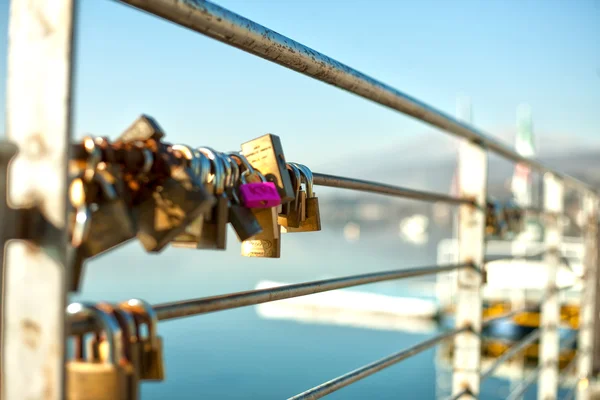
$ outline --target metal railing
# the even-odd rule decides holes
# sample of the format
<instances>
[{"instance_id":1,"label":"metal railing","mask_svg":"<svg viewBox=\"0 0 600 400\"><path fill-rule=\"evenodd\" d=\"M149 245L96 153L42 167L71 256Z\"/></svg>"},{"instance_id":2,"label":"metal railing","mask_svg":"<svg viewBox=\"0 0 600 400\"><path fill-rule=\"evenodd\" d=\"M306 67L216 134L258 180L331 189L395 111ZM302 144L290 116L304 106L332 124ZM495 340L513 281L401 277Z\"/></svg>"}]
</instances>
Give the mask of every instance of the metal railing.
<instances>
[{"instance_id":1,"label":"metal railing","mask_svg":"<svg viewBox=\"0 0 600 400\"><path fill-rule=\"evenodd\" d=\"M200 0L122 0L122 2L227 44L427 123L463 139L459 155L459 182L461 197L455 197L347 178L314 173L314 184L420 200L445 202L459 207L459 260L457 264L366 274L158 305L154 307L159 320L164 320L202 314L370 283L457 270L456 328L426 341L343 375L291 398L296 399L320 398L414 355L448 338L454 339L453 399L479 397L482 380L491 376L495 368L539 338L541 349L539 368L519 390L524 391L539 373L539 399L556 399L558 389L559 323L559 305L556 287L556 272L561 261L557 249L561 241L561 230L555 216L563 213L563 192L567 186L583 193L587 220L585 264L578 343L577 374L584 381L592 378L597 272L597 193L589 185L553 170L536 160L525 157L488 135L420 101L282 35L209 2ZM73 47L76 0L12 0L10 9L7 100L7 137L22 149L3 175L20 179L1 180L12 208L38 207L48 227L39 234L17 235L18 227L28 222L18 214L13 224L4 223L2 243L6 243L2 277L2 400L33 398L62 399L64 395L66 335L97 329L91 320L65 321L66 283L70 278L65 266L68 252L66 203L68 182L67 169L70 156ZM485 205L487 194L487 159L488 151L529 166L544 175L544 213L548 215L544 258L549 270L540 328L509 350L488 370L481 372L481 330L492 319L482 320L482 288L485 283ZM0 154L6 161L14 150L4 145ZM589 385L579 385L579 396L587 398ZM513 317L518 309L493 319ZM34 338L35 347L23 337ZM5 216L8 209L5 203L1 210Z\"/></svg>"}]
</instances>

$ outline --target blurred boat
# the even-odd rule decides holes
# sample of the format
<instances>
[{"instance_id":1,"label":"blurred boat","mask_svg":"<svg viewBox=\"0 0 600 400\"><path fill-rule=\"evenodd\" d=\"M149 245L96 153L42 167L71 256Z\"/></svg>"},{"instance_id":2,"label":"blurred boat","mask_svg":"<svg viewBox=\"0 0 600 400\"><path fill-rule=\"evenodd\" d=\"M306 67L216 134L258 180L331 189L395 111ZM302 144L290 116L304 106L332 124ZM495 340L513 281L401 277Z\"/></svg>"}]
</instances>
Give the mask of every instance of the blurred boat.
<instances>
[{"instance_id":1,"label":"blurred boat","mask_svg":"<svg viewBox=\"0 0 600 400\"><path fill-rule=\"evenodd\" d=\"M325 324L356 327L379 330L391 330L418 333L433 333L437 328L437 320L439 313L439 308L436 301L409 297L402 297L352 290L342 289L256 305L256 312L262 318L291 320L303 323ZM263 289L287 285L289 284L265 280L258 283L255 289Z\"/></svg>"}]
</instances>

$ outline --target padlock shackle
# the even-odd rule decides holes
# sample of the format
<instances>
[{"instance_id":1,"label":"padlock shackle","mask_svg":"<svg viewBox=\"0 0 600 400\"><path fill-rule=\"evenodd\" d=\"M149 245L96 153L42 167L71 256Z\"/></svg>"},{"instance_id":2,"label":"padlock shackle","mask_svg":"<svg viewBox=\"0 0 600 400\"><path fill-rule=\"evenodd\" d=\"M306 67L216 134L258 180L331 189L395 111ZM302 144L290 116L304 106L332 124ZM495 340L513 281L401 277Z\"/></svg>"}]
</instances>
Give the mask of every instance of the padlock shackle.
<instances>
[{"instance_id":1,"label":"padlock shackle","mask_svg":"<svg viewBox=\"0 0 600 400\"><path fill-rule=\"evenodd\" d=\"M242 176L245 171L249 171L249 173L254 173L255 170L245 156L240 152L229 152L227 155L233 159L237 159L239 161L238 164L239 166L243 166L243 170L242 171L241 170Z\"/></svg>"},{"instance_id":2,"label":"padlock shackle","mask_svg":"<svg viewBox=\"0 0 600 400\"><path fill-rule=\"evenodd\" d=\"M230 159L224 154L220 152L215 153L217 159L221 162L224 172L224 190L233 186L233 171L231 166Z\"/></svg>"},{"instance_id":3,"label":"padlock shackle","mask_svg":"<svg viewBox=\"0 0 600 400\"><path fill-rule=\"evenodd\" d=\"M224 153L219 153L225 163L229 165L230 178L227 185L226 189L230 194L233 201L237 204L241 204L239 197L237 193L237 187L240 182L241 175L239 167L236 161L233 160L229 155Z\"/></svg>"},{"instance_id":4,"label":"padlock shackle","mask_svg":"<svg viewBox=\"0 0 600 400\"><path fill-rule=\"evenodd\" d=\"M144 163L139 175L144 175L148 174L151 170L153 165L154 165L154 157L153 153L149 149L144 146L140 146L142 153L144 161Z\"/></svg>"},{"instance_id":5,"label":"padlock shackle","mask_svg":"<svg viewBox=\"0 0 600 400\"><path fill-rule=\"evenodd\" d=\"M198 159L199 168L197 174L198 179L201 183L206 184L210 183L211 166L211 162L209 158L204 154L196 149L195 148L194 155Z\"/></svg>"},{"instance_id":6,"label":"padlock shackle","mask_svg":"<svg viewBox=\"0 0 600 400\"><path fill-rule=\"evenodd\" d=\"M155 341L157 337L158 333L158 317L156 313L152 307L149 303L141 299L134 298L123 302L119 304L119 307L123 309L132 311L146 323L148 330L148 336L151 341Z\"/></svg>"},{"instance_id":7,"label":"padlock shackle","mask_svg":"<svg viewBox=\"0 0 600 400\"><path fill-rule=\"evenodd\" d=\"M105 200L111 201L115 201L119 199L119 195L114 185L107 179L106 175L113 176L109 171L105 169L97 170L97 171L94 177L94 182L97 183L102 191L102 195L104 196Z\"/></svg>"},{"instance_id":8,"label":"padlock shackle","mask_svg":"<svg viewBox=\"0 0 600 400\"><path fill-rule=\"evenodd\" d=\"M297 167L303 176L306 187L307 198L311 198L314 197L313 184L313 176L311 171L309 168L302 164L296 163L290 163Z\"/></svg>"},{"instance_id":9,"label":"padlock shackle","mask_svg":"<svg viewBox=\"0 0 600 400\"><path fill-rule=\"evenodd\" d=\"M139 329L134 316L130 310L123 309L106 302L98 302L98 308L104 309L109 312L114 316L121 327L123 333L122 338L124 355L125 355L127 359L131 361L131 355L132 351L131 346L132 343L137 343L139 335Z\"/></svg>"},{"instance_id":10,"label":"padlock shackle","mask_svg":"<svg viewBox=\"0 0 600 400\"><path fill-rule=\"evenodd\" d=\"M225 154L223 154L223 155L229 163L231 167L232 173L232 178L231 182L233 187L236 188L234 187L238 184L241 175L239 165L229 156Z\"/></svg>"},{"instance_id":11,"label":"padlock shackle","mask_svg":"<svg viewBox=\"0 0 600 400\"><path fill-rule=\"evenodd\" d=\"M188 168L191 169L191 174L195 177L197 177L200 166L199 161L195 155L192 147L184 144L176 144L171 146L172 150L180 152L185 158L188 162Z\"/></svg>"},{"instance_id":12,"label":"padlock shackle","mask_svg":"<svg viewBox=\"0 0 600 400\"><path fill-rule=\"evenodd\" d=\"M205 146L197 148L198 151L202 153L209 158L213 168L213 178L215 193L219 195L223 193L225 188L225 179L223 167L221 160L217 156L217 152L210 148Z\"/></svg>"},{"instance_id":13,"label":"padlock shackle","mask_svg":"<svg viewBox=\"0 0 600 400\"><path fill-rule=\"evenodd\" d=\"M83 175L84 179L88 182L91 182L94 178L96 174L97 168L102 160L102 153L96 144L95 140L91 136L87 136L83 138L83 146L87 154L86 166Z\"/></svg>"},{"instance_id":14,"label":"padlock shackle","mask_svg":"<svg viewBox=\"0 0 600 400\"><path fill-rule=\"evenodd\" d=\"M287 170L291 172L290 177L292 179L292 183L294 187L294 193L296 198L301 189L301 182L302 178L298 167L294 164L287 163L286 166Z\"/></svg>"},{"instance_id":15,"label":"padlock shackle","mask_svg":"<svg viewBox=\"0 0 600 400\"><path fill-rule=\"evenodd\" d=\"M294 195L293 205L294 209L297 209L300 201L299 197L301 190L302 179L301 174L297 166L293 164L287 163L286 165L286 169L291 172L290 175L293 187Z\"/></svg>"},{"instance_id":16,"label":"padlock shackle","mask_svg":"<svg viewBox=\"0 0 600 400\"><path fill-rule=\"evenodd\" d=\"M95 304L86 302L75 302L77 303L72 303L67 306L67 314L80 319L81 314L86 318L91 318L96 321L100 329L105 332L109 351L107 359L108 362L114 365L119 365L122 354L121 348L122 344L122 331L120 325L114 316L104 310L98 308Z\"/></svg>"},{"instance_id":17,"label":"padlock shackle","mask_svg":"<svg viewBox=\"0 0 600 400\"><path fill-rule=\"evenodd\" d=\"M241 173L240 178L241 183L244 184L248 183L246 180L246 176L251 175L257 175L261 182L267 182L266 178L259 170L254 168L244 155L240 152L231 152L227 154L233 159L239 160L238 166L240 164L244 165L244 169Z\"/></svg>"},{"instance_id":18,"label":"padlock shackle","mask_svg":"<svg viewBox=\"0 0 600 400\"><path fill-rule=\"evenodd\" d=\"M91 222L92 214L90 209L86 203L76 208L75 219L75 223L71 235L71 245L73 248L77 248L83 245L84 242L88 239L91 229Z\"/></svg>"}]
</instances>

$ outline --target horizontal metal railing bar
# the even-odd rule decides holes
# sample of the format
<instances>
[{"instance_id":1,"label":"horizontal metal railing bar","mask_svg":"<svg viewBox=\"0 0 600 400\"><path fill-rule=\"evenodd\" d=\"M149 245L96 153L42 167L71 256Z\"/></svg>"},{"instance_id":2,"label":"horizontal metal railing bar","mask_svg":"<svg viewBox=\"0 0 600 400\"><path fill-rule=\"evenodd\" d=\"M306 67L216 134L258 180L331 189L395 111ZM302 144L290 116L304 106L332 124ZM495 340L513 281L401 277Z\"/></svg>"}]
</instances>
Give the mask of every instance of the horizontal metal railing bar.
<instances>
[{"instance_id":1,"label":"horizontal metal railing bar","mask_svg":"<svg viewBox=\"0 0 600 400\"><path fill-rule=\"evenodd\" d=\"M485 371L481 375L481 380L486 379L491 376L496 369L503 363L524 349L533 342L538 339L541 333L541 332L538 328L527 335L519 342L513 346L496 359L492 365Z\"/></svg>"},{"instance_id":2,"label":"horizontal metal railing bar","mask_svg":"<svg viewBox=\"0 0 600 400\"><path fill-rule=\"evenodd\" d=\"M488 256L484 259L484 263L489 263L499 261L505 261L528 260L534 260L539 257L541 257L551 252L550 250L543 250L543 251L531 254L527 254L520 256L504 257L506 256ZM560 261L570 269L572 269L571 263L567 257L560 255Z\"/></svg>"},{"instance_id":3,"label":"horizontal metal railing bar","mask_svg":"<svg viewBox=\"0 0 600 400\"><path fill-rule=\"evenodd\" d=\"M223 295L160 304L153 306L159 320L167 320L237 308L318 293L379 282L409 278L451 271L463 268L475 268L469 263L440 265L370 273L295 284L263 289L232 293ZM71 334L79 334L92 331L96 329L94 322L89 319L71 321Z\"/></svg>"},{"instance_id":4,"label":"horizontal metal railing bar","mask_svg":"<svg viewBox=\"0 0 600 400\"><path fill-rule=\"evenodd\" d=\"M357 179L318 173L313 173L313 183L316 185L360 191L418 200L436 202L442 202L459 205L464 204L475 205L473 200L437 193L415 190L386 184Z\"/></svg>"},{"instance_id":5,"label":"horizontal metal railing bar","mask_svg":"<svg viewBox=\"0 0 600 400\"><path fill-rule=\"evenodd\" d=\"M541 370L541 366L537 366L523 381L519 383L519 385L512 390L507 397L507 400L516 400L521 398L536 380Z\"/></svg>"},{"instance_id":6,"label":"horizontal metal railing bar","mask_svg":"<svg viewBox=\"0 0 600 400\"><path fill-rule=\"evenodd\" d=\"M190 1L170 0L118 0L121 2L130 5L257 56L318 80L332 85L437 127L457 136L482 144L490 150L510 160L524 163L541 172L550 172L562 178L572 186L594 191L591 186L574 178L557 172L537 160L528 158L519 154L511 147L456 119L451 116L331 58L248 19L210 2L201 0Z\"/></svg>"},{"instance_id":7,"label":"horizontal metal railing bar","mask_svg":"<svg viewBox=\"0 0 600 400\"><path fill-rule=\"evenodd\" d=\"M328 291L371 283L429 275L473 266L469 262L461 264L438 265L364 274L282 286L273 288L241 292L225 295L193 300L169 303L157 307L156 312L161 320L184 317L190 315L201 314L268 302L296 297Z\"/></svg>"},{"instance_id":8,"label":"horizontal metal railing bar","mask_svg":"<svg viewBox=\"0 0 600 400\"><path fill-rule=\"evenodd\" d=\"M381 359L331 380L288 399L289 400L301 400L318 399L332 393L382 370L410 357L418 354L432 347L438 343L444 340L452 337L459 333L469 330L468 328L459 328L433 337L407 349Z\"/></svg>"}]
</instances>

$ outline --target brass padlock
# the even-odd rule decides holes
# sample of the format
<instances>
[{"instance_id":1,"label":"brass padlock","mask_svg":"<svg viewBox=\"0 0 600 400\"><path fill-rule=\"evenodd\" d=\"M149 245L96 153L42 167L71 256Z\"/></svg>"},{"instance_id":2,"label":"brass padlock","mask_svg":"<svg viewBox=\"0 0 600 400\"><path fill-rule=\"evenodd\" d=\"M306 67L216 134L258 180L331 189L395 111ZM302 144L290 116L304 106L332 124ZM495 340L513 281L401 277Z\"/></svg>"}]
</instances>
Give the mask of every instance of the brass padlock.
<instances>
[{"instance_id":1,"label":"brass padlock","mask_svg":"<svg viewBox=\"0 0 600 400\"><path fill-rule=\"evenodd\" d=\"M244 206L241 202L237 192L241 177L240 168L236 161L229 155L221 154L225 162L229 163L231 170L230 179L227 180L226 189L228 196L230 200L229 215L228 219L240 241L242 242L262 232L262 228L258 221L250 209Z\"/></svg>"},{"instance_id":2,"label":"brass padlock","mask_svg":"<svg viewBox=\"0 0 600 400\"><path fill-rule=\"evenodd\" d=\"M294 163L300 171L304 181L306 189L305 212L305 219L300 222L300 226L298 228L290 227L287 230L288 233L301 232L311 232L320 231L321 229L320 213L318 199L313 190L313 178L312 173L309 168L301 164Z\"/></svg>"},{"instance_id":3,"label":"brass padlock","mask_svg":"<svg viewBox=\"0 0 600 400\"><path fill-rule=\"evenodd\" d=\"M273 258L280 258L281 248L281 227L278 223L277 218L278 218L277 207L270 207L272 208L252 209L252 212L258 221L262 228L262 232L245 241L242 242L241 251L242 256L250 257Z\"/></svg>"},{"instance_id":4,"label":"brass padlock","mask_svg":"<svg viewBox=\"0 0 600 400\"><path fill-rule=\"evenodd\" d=\"M157 333L158 318L151 305L144 301L139 299L131 299L118 305L121 309L132 311L138 325L138 339L141 344L142 357L142 361L140 373L140 379L154 381L163 381L165 378L165 372L163 356L163 348L162 339ZM141 337L139 328L140 323L147 325L148 337Z\"/></svg>"},{"instance_id":5,"label":"brass padlock","mask_svg":"<svg viewBox=\"0 0 600 400\"><path fill-rule=\"evenodd\" d=\"M287 169L286 162L280 138L277 135L267 134L262 136L241 145L242 152L254 169L258 170L266 177L267 181L274 183L278 190L281 199L281 203L284 204L294 200L295 196L294 189Z\"/></svg>"},{"instance_id":6,"label":"brass padlock","mask_svg":"<svg viewBox=\"0 0 600 400\"><path fill-rule=\"evenodd\" d=\"M137 209L138 232L137 236L147 251L160 252L193 221L212 207L216 199L202 187L189 180L184 180L181 176L179 181L169 177L152 191L150 195Z\"/></svg>"},{"instance_id":7,"label":"brass padlock","mask_svg":"<svg viewBox=\"0 0 600 400\"><path fill-rule=\"evenodd\" d=\"M190 168L197 182L204 186L205 190L212 195L214 195L214 191L213 176L211 175L212 163L204 154L195 149L192 149L187 146L181 146L185 157L190 161ZM210 210L195 219L186 226L183 232L176 236L171 243L171 246L178 248L188 248L197 249L204 223L205 215L210 216L211 210Z\"/></svg>"},{"instance_id":8,"label":"brass padlock","mask_svg":"<svg viewBox=\"0 0 600 400\"><path fill-rule=\"evenodd\" d=\"M213 179L214 195L216 199L216 204L205 216L200 237L197 248L201 249L226 250L227 227L229 216L229 200L225 191L226 175L226 167L224 162L217 152L208 147L201 147L197 149L211 161L213 168Z\"/></svg>"},{"instance_id":9,"label":"brass padlock","mask_svg":"<svg viewBox=\"0 0 600 400\"><path fill-rule=\"evenodd\" d=\"M136 237L136 228L133 217L125 200L126 194L119 171L101 161L101 154L94 140L90 136L83 139L84 146L88 153L88 158L84 171L71 181L69 189L69 196L75 211L70 217L71 227L72 247L69 251L68 262L73 280L68 283L68 290L75 291L79 289L82 271L85 260L103 253L127 242ZM84 227L85 240L80 239ZM81 223L80 219L85 219L85 224Z\"/></svg>"},{"instance_id":10,"label":"brass padlock","mask_svg":"<svg viewBox=\"0 0 600 400\"><path fill-rule=\"evenodd\" d=\"M292 227L297 228L299 227L301 222L304 218L303 212L304 213L306 197L306 192L301 190L302 178L299 170L296 165L291 164L287 164L287 168L289 172L293 187L294 187L295 199L288 203L282 205L281 213L279 213L278 219L278 223L284 228Z\"/></svg>"},{"instance_id":11,"label":"brass padlock","mask_svg":"<svg viewBox=\"0 0 600 400\"><path fill-rule=\"evenodd\" d=\"M96 308L92 303L71 303L67 308L67 314L75 318L81 317L94 319L106 335L109 350L106 363L97 359L90 362L85 360L82 350L82 336L77 336L76 341L77 349L76 358L66 363L66 400L127 400L126 385L126 376L123 372L122 332L118 322L112 315Z\"/></svg>"},{"instance_id":12,"label":"brass padlock","mask_svg":"<svg viewBox=\"0 0 600 400\"><path fill-rule=\"evenodd\" d=\"M117 180L120 178L113 175L101 165L93 180L97 183L100 190L100 196L96 198L97 211L92 211L91 220L91 225L88 239L85 244L89 256L96 256L128 241L136 236L136 228L133 217L123 197L123 192L117 191Z\"/></svg>"},{"instance_id":13,"label":"brass padlock","mask_svg":"<svg viewBox=\"0 0 600 400\"><path fill-rule=\"evenodd\" d=\"M139 387L140 375L142 364L142 349L138 340L138 327L133 313L128 310L118 308L108 303L97 303L96 307L114 316L117 320L122 330L123 346L124 357L126 361L122 363L122 367L123 371L126 376L127 384L126 390L127 396L127 400L135 400L139 399ZM105 337L101 340L96 342L92 346L99 360L106 362L110 350L108 342Z\"/></svg>"}]
</instances>

